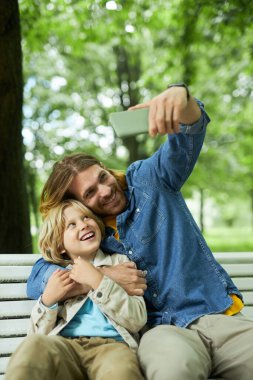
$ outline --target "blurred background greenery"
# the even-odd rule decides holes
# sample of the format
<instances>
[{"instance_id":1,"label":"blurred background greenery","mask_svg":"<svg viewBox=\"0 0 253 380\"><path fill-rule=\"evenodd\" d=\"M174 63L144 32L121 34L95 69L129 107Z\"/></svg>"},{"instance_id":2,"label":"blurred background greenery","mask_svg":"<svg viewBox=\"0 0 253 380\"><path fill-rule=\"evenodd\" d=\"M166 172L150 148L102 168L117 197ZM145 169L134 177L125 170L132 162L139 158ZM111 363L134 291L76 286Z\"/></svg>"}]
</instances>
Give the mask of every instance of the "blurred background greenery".
<instances>
[{"instance_id":1,"label":"blurred background greenery","mask_svg":"<svg viewBox=\"0 0 253 380\"><path fill-rule=\"evenodd\" d=\"M253 92L253 2L242 0L167 0L106 1L98 0L19 0L19 4L23 59L23 111L22 134L25 147L24 158L28 189L34 252L38 251L36 241L40 220L38 212L39 194L54 162L63 156L75 152L87 152L98 156L111 168L126 168L131 161L149 156L162 142L161 138L152 139L144 135L123 139L117 138L108 122L108 113L126 109L130 106L148 99L162 91L171 83L184 82L188 84L193 95L202 100L211 119L205 143L196 168L183 190L189 206L212 249L216 251L253 251L253 114L252 110Z\"/></svg>"}]
</instances>

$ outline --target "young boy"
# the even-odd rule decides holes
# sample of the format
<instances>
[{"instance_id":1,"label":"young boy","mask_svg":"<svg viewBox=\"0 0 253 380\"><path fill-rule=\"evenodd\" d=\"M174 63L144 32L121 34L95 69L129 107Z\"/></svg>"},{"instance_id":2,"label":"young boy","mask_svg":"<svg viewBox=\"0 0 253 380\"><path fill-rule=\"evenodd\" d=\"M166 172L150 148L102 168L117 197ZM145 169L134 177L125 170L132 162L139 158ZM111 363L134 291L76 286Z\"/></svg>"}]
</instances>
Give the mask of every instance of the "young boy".
<instances>
[{"instance_id":1,"label":"young boy","mask_svg":"<svg viewBox=\"0 0 253 380\"><path fill-rule=\"evenodd\" d=\"M136 380L143 379L138 363L136 354L138 338L136 334L146 324L146 310L143 298L138 296L130 296L116 283L102 274L98 267L115 265L128 261L126 256L117 254L105 255L99 248L104 231L104 226L98 218L80 202L73 200L63 201L59 206L52 209L44 221L39 240L43 257L47 260L65 267L71 265L71 270L56 270L50 278L44 292L32 310L29 334L37 334L27 337L13 355L7 368L6 380L47 379L81 380L85 379ZM73 287L76 282L89 289L88 294L61 301Z\"/></svg>"}]
</instances>

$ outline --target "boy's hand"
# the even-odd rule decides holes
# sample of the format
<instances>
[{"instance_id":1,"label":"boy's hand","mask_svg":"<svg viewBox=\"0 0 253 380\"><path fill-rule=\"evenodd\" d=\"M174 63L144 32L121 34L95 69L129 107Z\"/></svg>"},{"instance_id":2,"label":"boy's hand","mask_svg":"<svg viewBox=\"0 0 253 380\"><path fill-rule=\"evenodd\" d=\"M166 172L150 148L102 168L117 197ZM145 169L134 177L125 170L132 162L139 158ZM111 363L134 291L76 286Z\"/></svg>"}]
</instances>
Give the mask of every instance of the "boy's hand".
<instances>
[{"instance_id":1,"label":"boy's hand","mask_svg":"<svg viewBox=\"0 0 253 380\"><path fill-rule=\"evenodd\" d=\"M104 274L110 278L123 288L130 296L140 296L144 295L144 292L147 288L145 276L146 275L143 271L136 269L136 266L134 262L127 262L113 266L100 268L103 274Z\"/></svg>"},{"instance_id":2,"label":"boy's hand","mask_svg":"<svg viewBox=\"0 0 253 380\"><path fill-rule=\"evenodd\" d=\"M50 277L47 284L43 294L42 297L42 302L45 306L49 307L53 305L63 299L70 290L74 287L75 283L70 277L70 272L69 270L65 270L57 269Z\"/></svg>"},{"instance_id":3,"label":"boy's hand","mask_svg":"<svg viewBox=\"0 0 253 380\"><path fill-rule=\"evenodd\" d=\"M82 284L75 282L72 288L68 291L60 301L63 301L70 298L74 297L78 295L84 295L88 293L91 289L91 287L86 284Z\"/></svg>"},{"instance_id":4,"label":"boy's hand","mask_svg":"<svg viewBox=\"0 0 253 380\"><path fill-rule=\"evenodd\" d=\"M78 258L74 260L74 263L72 268L70 272L70 278L79 283L80 284L86 284L92 288L93 289L97 289L103 277L102 273L89 262L85 260L80 257L78 257Z\"/></svg>"}]
</instances>

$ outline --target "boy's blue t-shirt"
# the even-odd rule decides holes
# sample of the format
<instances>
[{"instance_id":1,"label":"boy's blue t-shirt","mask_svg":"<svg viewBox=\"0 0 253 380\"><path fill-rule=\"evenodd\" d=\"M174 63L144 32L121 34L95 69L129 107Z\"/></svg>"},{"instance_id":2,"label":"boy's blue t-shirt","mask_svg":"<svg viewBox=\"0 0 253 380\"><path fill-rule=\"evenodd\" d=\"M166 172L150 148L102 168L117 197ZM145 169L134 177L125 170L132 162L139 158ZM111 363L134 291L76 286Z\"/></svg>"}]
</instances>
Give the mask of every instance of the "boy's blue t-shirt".
<instances>
[{"instance_id":1,"label":"boy's blue t-shirt","mask_svg":"<svg viewBox=\"0 0 253 380\"><path fill-rule=\"evenodd\" d=\"M120 341L124 340L108 319L100 310L98 306L89 298L88 298L78 312L63 330L59 334L65 337L75 337L79 336L111 338Z\"/></svg>"}]
</instances>

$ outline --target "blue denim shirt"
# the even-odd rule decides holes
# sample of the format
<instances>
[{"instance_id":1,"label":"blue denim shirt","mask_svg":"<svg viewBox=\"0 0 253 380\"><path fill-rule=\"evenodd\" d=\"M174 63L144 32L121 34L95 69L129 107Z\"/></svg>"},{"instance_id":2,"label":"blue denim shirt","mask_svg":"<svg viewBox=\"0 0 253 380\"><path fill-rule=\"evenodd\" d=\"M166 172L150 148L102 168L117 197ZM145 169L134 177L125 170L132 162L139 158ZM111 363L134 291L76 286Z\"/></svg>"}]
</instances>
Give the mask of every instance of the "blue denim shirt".
<instances>
[{"instance_id":1,"label":"blue denim shirt","mask_svg":"<svg viewBox=\"0 0 253 380\"><path fill-rule=\"evenodd\" d=\"M147 271L147 289L144 295L147 307L149 325L170 324L185 327L200 316L207 314L224 312L233 303L229 294L237 294L241 299L241 295L228 275L214 258L191 214L181 194L180 189L191 173L199 155L204 139L207 125L210 120L203 108L203 104L199 102L202 113L198 122L190 126L181 125L179 134L169 135L167 140L154 155L147 159L135 162L129 166L126 175L128 187L126 194L128 201L127 209L117 216L117 227L120 238L120 242L114 238L112 229L106 227L106 236L101 245L102 250L112 253L116 252L125 254L132 260L136 262L138 268ZM28 281L27 293L30 298L38 298L41 293L48 278L57 266L47 263L41 258L35 265Z\"/></svg>"}]
</instances>

